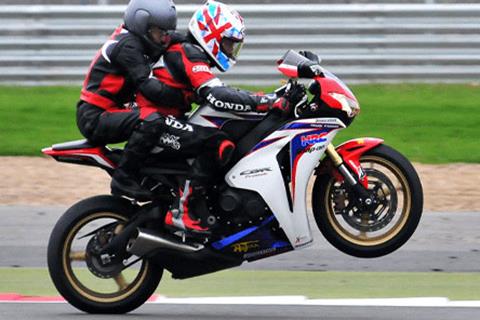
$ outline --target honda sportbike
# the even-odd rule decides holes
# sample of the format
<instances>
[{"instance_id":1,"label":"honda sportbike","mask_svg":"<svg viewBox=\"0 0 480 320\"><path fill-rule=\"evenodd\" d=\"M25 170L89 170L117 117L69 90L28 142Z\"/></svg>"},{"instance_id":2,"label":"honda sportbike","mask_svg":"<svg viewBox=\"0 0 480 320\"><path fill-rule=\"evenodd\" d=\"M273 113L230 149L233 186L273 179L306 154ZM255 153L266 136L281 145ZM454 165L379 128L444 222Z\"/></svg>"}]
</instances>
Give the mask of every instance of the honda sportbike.
<instances>
[{"instance_id":1,"label":"honda sportbike","mask_svg":"<svg viewBox=\"0 0 480 320\"><path fill-rule=\"evenodd\" d=\"M287 115L273 111L265 115L254 113L219 112L206 103L189 116L190 123L222 129L236 142L237 148L234 160L220 173L224 179L209 188L205 197L210 213L207 220L211 234L196 237L179 230L166 229L164 221L167 212L179 197L177 181L184 180L189 170L189 160L180 158L169 161L160 158L162 153L153 155L141 172L152 181L153 198L148 201L108 195L100 195L80 201L66 211L53 229L48 246L48 266L51 277L58 291L73 306L90 313L126 313L142 305L156 290L165 269L176 279L187 279L307 247L313 242L308 216L312 211L315 223L325 238L337 249L352 256L366 258L383 256L399 248L411 237L419 222L423 207L422 187L416 171L406 158L377 138L354 139L334 147L332 141L338 132L345 129L359 112L358 100L342 81L324 68L311 80L310 93ZM99 167L113 174L123 150L93 145L84 140L54 145L42 151L58 161ZM288 86L296 84L297 66L307 58L289 50L279 61L279 69L290 78Z\"/></svg>"}]
</instances>

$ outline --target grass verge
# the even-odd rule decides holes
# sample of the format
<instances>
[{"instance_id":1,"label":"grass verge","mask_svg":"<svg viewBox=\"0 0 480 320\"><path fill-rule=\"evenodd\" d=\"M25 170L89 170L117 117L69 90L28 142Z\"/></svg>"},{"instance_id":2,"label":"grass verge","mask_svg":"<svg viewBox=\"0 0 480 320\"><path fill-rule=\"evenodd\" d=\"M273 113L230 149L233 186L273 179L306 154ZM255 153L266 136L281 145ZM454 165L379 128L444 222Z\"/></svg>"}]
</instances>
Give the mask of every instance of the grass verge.
<instances>
[{"instance_id":1,"label":"grass verge","mask_svg":"<svg viewBox=\"0 0 480 320\"><path fill-rule=\"evenodd\" d=\"M339 143L353 137L363 137L368 136L385 138L385 143L404 153L410 160L426 163L440 163L459 162L480 163L480 148L478 148L480 90L479 86L452 84L394 84L392 85L361 85L352 87L362 107L362 112L350 127L339 134L335 142ZM75 107L79 94L79 88L73 87L5 87L0 87L0 155L40 155L40 149L55 143L82 138L76 127L75 120ZM258 91L272 92L272 88L249 88Z\"/></svg>"},{"instance_id":2,"label":"grass verge","mask_svg":"<svg viewBox=\"0 0 480 320\"><path fill-rule=\"evenodd\" d=\"M229 270L196 278L184 280L172 280L169 274L165 274L156 293L170 297L236 296L302 295L311 298L389 298L412 297L447 297L452 300L480 300L480 273L422 273L410 272L406 273L388 272L319 272L297 271L251 271ZM17 293L25 295L47 295L54 296L58 294L52 284L46 269L32 268L0 268L0 293Z\"/></svg>"}]
</instances>

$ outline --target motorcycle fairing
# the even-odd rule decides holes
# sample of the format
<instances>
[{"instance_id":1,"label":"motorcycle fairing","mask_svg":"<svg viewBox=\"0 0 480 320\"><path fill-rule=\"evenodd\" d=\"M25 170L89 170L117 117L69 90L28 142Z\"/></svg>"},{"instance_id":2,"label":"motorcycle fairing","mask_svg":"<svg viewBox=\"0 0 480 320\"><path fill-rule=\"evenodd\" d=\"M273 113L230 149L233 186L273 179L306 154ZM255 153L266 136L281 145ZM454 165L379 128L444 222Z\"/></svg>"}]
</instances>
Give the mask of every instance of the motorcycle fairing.
<instances>
[{"instance_id":1,"label":"motorcycle fairing","mask_svg":"<svg viewBox=\"0 0 480 320\"><path fill-rule=\"evenodd\" d=\"M278 222L273 214L258 226L253 226L215 242L212 245L213 248L229 255L237 256L243 260L252 261L260 259L293 250L293 249L284 232L278 228Z\"/></svg>"},{"instance_id":2,"label":"motorcycle fairing","mask_svg":"<svg viewBox=\"0 0 480 320\"><path fill-rule=\"evenodd\" d=\"M81 148L75 149L73 144L75 141L74 142L66 143L64 148L57 148L55 144L53 147L47 148L42 149L42 153L51 156L56 160L61 162L65 162L77 164L87 165L100 167L107 170L112 170L117 166L114 162L105 155L109 151L103 146L94 147L88 148ZM72 149L68 149L71 144Z\"/></svg>"},{"instance_id":3,"label":"motorcycle fairing","mask_svg":"<svg viewBox=\"0 0 480 320\"><path fill-rule=\"evenodd\" d=\"M296 248L309 244L312 240L307 215L306 197L308 181L314 169L318 164L327 146L332 140L338 130L346 127L341 121L335 118L313 118L292 121L270 134L262 140L231 169L226 175L225 180L230 187L255 191L260 194L270 209L275 215L292 246ZM284 177L277 159L278 153L290 142L291 190L285 188ZM293 194L293 211L289 208L289 193Z\"/></svg>"}]
</instances>

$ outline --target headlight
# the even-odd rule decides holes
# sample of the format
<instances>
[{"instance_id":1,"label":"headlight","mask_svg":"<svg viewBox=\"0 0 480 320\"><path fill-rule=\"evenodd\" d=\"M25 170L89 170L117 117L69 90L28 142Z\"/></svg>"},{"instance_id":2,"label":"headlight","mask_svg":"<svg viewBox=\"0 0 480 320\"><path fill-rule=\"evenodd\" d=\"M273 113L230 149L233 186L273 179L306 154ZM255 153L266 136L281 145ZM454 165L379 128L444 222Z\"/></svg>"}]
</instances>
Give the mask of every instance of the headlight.
<instances>
[{"instance_id":1,"label":"headlight","mask_svg":"<svg viewBox=\"0 0 480 320\"><path fill-rule=\"evenodd\" d=\"M330 92L329 95L340 103L343 111L351 118L355 117L360 111L360 107L357 101L346 96L346 95L339 93L334 92Z\"/></svg>"}]
</instances>

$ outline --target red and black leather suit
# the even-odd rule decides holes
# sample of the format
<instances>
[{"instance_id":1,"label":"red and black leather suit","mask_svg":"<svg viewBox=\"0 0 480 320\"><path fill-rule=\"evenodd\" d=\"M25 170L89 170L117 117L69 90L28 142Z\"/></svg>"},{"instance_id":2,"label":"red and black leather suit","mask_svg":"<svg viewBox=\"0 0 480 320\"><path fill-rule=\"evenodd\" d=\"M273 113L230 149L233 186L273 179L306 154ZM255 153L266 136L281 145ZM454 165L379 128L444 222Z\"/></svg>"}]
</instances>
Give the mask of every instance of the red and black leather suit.
<instances>
[{"instance_id":1,"label":"red and black leather suit","mask_svg":"<svg viewBox=\"0 0 480 320\"><path fill-rule=\"evenodd\" d=\"M259 95L226 86L211 72L211 63L207 55L200 46L194 44L193 40L187 40L186 42L178 43L169 47L163 56L163 62L157 64L153 71L153 75L159 80L173 88L177 88L182 90L190 102L202 103L207 102L219 111L250 112L255 111L264 112L268 110L267 106L276 99L276 95ZM216 129L203 127L189 124L192 130L184 130L175 137L176 146L180 148L182 154L194 156L199 155L195 163L199 164L212 162L208 151L218 150L217 158L222 159L222 151L228 138L225 133ZM141 91L136 97L136 101L141 111L141 116L145 118L154 113L159 113L165 116L174 115L183 125L189 125L181 120L186 112L191 110L191 105L183 105L174 107L150 99ZM218 145L219 149L215 149Z\"/></svg>"},{"instance_id":2,"label":"red and black leather suit","mask_svg":"<svg viewBox=\"0 0 480 320\"><path fill-rule=\"evenodd\" d=\"M97 53L86 76L77 108L77 124L82 134L93 143L100 144L116 143L127 140L141 121L138 110L131 109L128 105L133 101L136 92L140 92L150 100L167 105L176 106L184 104L184 96L181 90L169 87L151 76L151 66L163 53L149 47L137 36L129 32L122 25L116 29L109 39Z\"/></svg>"}]
</instances>

